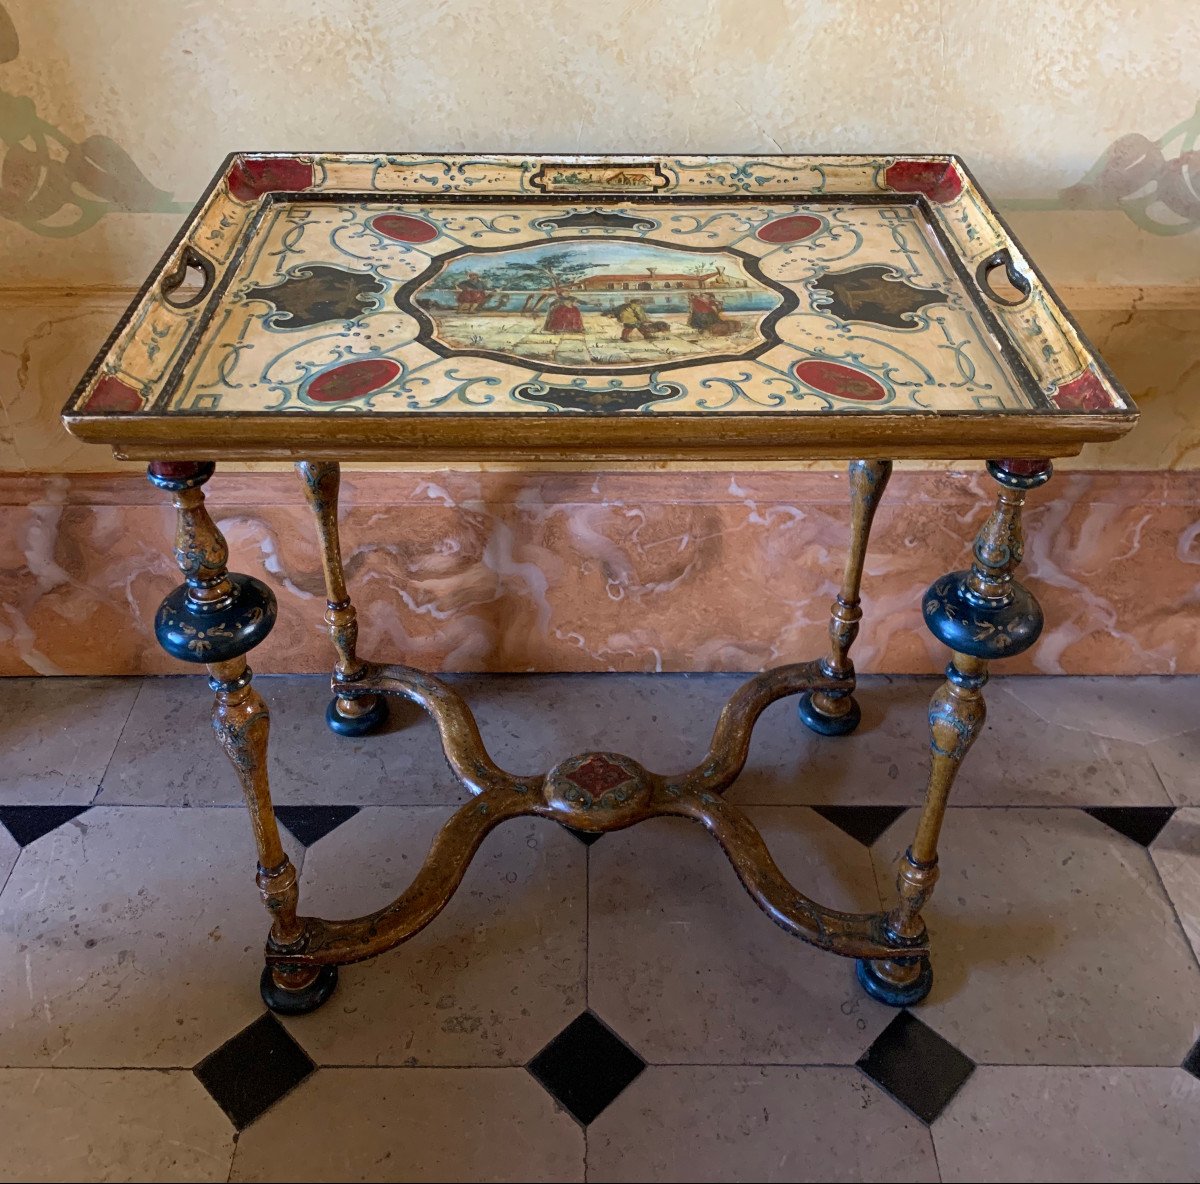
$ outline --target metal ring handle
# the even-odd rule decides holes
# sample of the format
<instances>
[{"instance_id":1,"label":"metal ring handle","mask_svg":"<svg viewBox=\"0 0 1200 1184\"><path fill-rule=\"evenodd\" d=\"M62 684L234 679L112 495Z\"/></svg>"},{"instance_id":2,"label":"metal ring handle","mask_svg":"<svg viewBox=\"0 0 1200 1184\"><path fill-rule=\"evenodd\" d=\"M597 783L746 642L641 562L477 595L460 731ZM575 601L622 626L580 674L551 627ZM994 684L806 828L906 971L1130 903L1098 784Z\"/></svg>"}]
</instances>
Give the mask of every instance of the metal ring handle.
<instances>
[{"instance_id":1,"label":"metal ring handle","mask_svg":"<svg viewBox=\"0 0 1200 1184\"><path fill-rule=\"evenodd\" d=\"M1031 295L1032 287L1030 279L1016 267L1008 248L1003 248L981 261L976 272L977 282L982 290L992 299L998 303L1012 307L1022 304ZM991 275L999 268L1003 268L1008 281L1021 293L1021 297L1015 299L1002 295L993 288L990 282Z\"/></svg>"},{"instance_id":2,"label":"metal ring handle","mask_svg":"<svg viewBox=\"0 0 1200 1184\"><path fill-rule=\"evenodd\" d=\"M176 267L164 276L160 283L160 292L163 298L171 307L181 310L193 308L201 302L211 291L215 280L215 271L213 263L188 243L180 255ZM182 285L191 269L200 271L203 281L198 290L189 292L185 298L178 299L173 296Z\"/></svg>"}]
</instances>

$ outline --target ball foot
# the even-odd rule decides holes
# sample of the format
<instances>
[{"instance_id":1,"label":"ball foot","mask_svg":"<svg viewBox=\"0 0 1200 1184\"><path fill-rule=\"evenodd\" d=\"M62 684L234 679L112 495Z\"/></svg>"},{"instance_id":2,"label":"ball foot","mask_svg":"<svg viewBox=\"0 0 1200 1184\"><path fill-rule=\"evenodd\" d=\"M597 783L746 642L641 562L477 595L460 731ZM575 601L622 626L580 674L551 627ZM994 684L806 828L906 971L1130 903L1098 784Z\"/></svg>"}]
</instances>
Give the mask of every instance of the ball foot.
<instances>
[{"instance_id":1,"label":"ball foot","mask_svg":"<svg viewBox=\"0 0 1200 1184\"><path fill-rule=\"evenodd\" d=\"M338 981L338 968L334 965L322 966L310 984L297 990L286 989L276 982L270 965L264 967L260 982L260 992L267 1007L275 1013L285 1015L303 1015L314 1011L327 1001L334 991Z\"/></svg>"},{"instance_id":2,"label":"ball foot","mask_svg":"<svg viewBox=\"0 0 1200 1184\"><path fill-rule=\"evenodd\" d=\"M927 957L918 958L919 968L917 975L909 983L897 984L882 976L875 961L857 958L855 969L858 982L869 995L882 1003L895 1007L909 1007L921 1002L930 992L933 980L932 967Z\"/></svg>"},{"instance_id":3,"label":"ball foot","mask_svg":"<svg viewBox=\"0 0 1200 1184\"><path fill-rule=\"evenodd\" d=\"M861 721L861 710L853 696L848 696L849 711L835 716L826 714L818 710L813 700L813 692L809 691L803 693L799 698L797 709L800 720L813 732L827 736L840 736L852 733Z\"/></svg>"},{"instance_id":4,"label":"ball foot","mask_svg":"<svg viewBox=\"0 0 1200 1184\"><path fill-rule=\"evenodd\" d=\"M338 708L338 701L336 697L331 700L326 710L325 719L330 730L339 735L353 737L369 735L381 729L389 718L387 702L383 695L374 696L374 701L370 708L358 715L344 715Z\"/></svg>"}]
</instances>

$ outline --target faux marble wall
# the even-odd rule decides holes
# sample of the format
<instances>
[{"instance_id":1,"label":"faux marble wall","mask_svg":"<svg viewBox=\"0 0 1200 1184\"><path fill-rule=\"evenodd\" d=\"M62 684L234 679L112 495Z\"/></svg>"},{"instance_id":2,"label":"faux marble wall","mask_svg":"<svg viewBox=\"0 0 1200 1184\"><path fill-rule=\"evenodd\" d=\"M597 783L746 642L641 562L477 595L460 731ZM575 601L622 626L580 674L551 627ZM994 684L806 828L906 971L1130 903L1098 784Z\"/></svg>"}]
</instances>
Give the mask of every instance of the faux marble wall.
<instances>
[{"instance_id":1,"label":"faux marble wall","mask_svg":"<svg viewBox=\"0 0 1200 1184\"><path fill-rule=\"evenodd\" d=\"M744 670L821 655L829 601L836 592L848 526L845 478L834 473L654 474L355 474L344 483L343 537L348 573L360 612L363 654L445 670ZM1066 475L1032 497L1025 576L1046 609L1049 626L1038 648L1006 666L1015 672L1200 671L1197 576L1200 572L1199 473ZM166 549L174 526L161 498L139 478L0 478L0 554L25 560L0 574L0 674L179 671L154 643L149 628L157 603L178 579ZM977 474L897 472L877 519L864 593L867 621L855 652L862 670L937 671L946 660L920 621L921 594L934 577L968 562L969 542L991 499L990 480ZM307 509L291 474L218 475L208 487L215 516L229 540L235 567L263 578L280 598L280 622L252 662L259 671L325 670L330 660L322 624L323 584Z\"/></svg>"}]
</instances>

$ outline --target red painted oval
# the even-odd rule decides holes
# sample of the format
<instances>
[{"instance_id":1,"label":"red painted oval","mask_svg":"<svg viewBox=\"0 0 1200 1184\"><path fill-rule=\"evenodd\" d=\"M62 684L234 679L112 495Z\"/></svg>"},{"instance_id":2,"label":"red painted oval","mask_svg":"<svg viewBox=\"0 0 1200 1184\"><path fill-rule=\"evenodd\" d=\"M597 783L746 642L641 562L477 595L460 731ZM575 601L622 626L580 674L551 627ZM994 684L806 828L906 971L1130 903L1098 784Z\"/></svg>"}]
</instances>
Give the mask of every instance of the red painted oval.
<instances>
[{"instance_id":1,"label":"red painted oval","mask_svg":"<svg viewBox=\"0 0 1200 1184\"><path fill-rule=\"evenodd\" d=\"M345 363L327 370L313 378L304 392L309 399L322 403L334 403L357 398L381 389L396 378L402 371L400 364L393 360L385 358L374 358Z\"/></svg>"},{"instance_id":2,"label":"red painted oval","mask_svg":"<svg viewBox=\"0 0 1200 1184\"><path fill-rule=\"evenodd\" d=\"M840 398L863 402L881 401L887 397L887 390L879 381L859 370L837 363L815 359L811 359L797 364L794 369L796 376L815 389Z\"/></svg>"},{"instance_id":3,"label":"red painted oval","mask_svg":"<svg viewBox=\"0 0 1200 1184\"><path fill-rule=\"evenodd\" d=\"M768 222L757 229L756 236L763 241L773 243L784 243L800 241L812 235L823 227L822 219L809 215L788 215Z\"/></svg>"},{"instance_id":4,"label":"red painted oval","mask_svg":"<svg viewBox=\"0 0 1200 1184\"><path fill-rule=\"evenodd\" d=\"M435 226L421 219L405 215L393 214L384 214L373 217L370 221L372 229L393 240L416 243L428 242L438 237L439 231Z\"/></svg>"}]
</instances>

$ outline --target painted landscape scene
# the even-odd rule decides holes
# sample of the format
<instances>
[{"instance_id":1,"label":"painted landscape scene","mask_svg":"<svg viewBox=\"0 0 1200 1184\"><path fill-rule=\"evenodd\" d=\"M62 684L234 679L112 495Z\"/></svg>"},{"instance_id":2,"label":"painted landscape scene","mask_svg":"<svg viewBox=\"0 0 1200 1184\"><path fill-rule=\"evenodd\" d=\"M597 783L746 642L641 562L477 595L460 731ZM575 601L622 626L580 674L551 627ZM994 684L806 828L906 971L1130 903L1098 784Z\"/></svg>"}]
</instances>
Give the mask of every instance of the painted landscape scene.
<instances>
[{"instance_id":1,"label":"painted landscape scene","mask_svg":"<svg viewBox=\"0 0 1200 1184\"><path fill-rule=\"evenodd\" d=\"M476 252L458 256L413 294L413 300L434 324L434 340L448 348L542 365L577 369L655 366L714 357L738 356L763 344L762 321L783 302L783 295L751 276L736 255L725 252L701 252L605 239L547 243L497 252Z\"/></svg>"}]
</instances>

